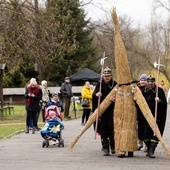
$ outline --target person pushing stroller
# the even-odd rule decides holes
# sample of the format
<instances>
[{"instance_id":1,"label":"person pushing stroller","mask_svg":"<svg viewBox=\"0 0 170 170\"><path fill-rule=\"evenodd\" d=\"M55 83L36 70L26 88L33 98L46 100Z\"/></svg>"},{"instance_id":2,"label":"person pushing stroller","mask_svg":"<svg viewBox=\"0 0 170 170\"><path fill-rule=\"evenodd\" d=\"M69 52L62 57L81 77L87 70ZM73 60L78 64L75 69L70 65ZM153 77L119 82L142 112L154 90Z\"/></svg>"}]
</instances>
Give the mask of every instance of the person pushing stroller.
<instances>
[{"instance_id":1,"label":"person pushing stroller","mask_svg":"<svg viewBox=\"0 0 170 170\"><path fill-rule=\"evenodd\" d=\"M60 110L57 106L51 105L53 106L50 106L46 109L45 124L40 133L41 133L41 135L44 140L42 144L42 147L48 147L49 145L49 141L52 140L53 142L58 140L58 145L60 148L60 144L63 148L64 146L64 141L61 136L61 130L65 129L64 128L64 126L61 121Z\"/></svg>"}]
</instances>

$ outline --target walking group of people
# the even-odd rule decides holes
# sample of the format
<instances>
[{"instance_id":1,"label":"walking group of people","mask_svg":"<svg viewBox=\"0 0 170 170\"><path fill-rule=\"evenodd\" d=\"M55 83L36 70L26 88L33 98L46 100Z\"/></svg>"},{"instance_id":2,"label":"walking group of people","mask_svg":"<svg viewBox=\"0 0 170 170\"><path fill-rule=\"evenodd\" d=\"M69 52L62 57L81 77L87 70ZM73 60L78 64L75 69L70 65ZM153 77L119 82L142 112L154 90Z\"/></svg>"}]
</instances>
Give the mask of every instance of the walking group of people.
<instances>
[{"instance_id":1,"label":"walking group of people","mask_svg":"<svg viewBox=\"0 0 170 170\"><path fill-rule=\"evenodd\" d=\"M139 79L139 83L136 85L138 86L150 109L153 116L157 116L156 122L160 131L161 135L163 135L166 119L167 104L166 97L164 90L155 83L155 78L151 76L145 75L147 74L142 74ZM97 131L101 136L102 151L104 156L106 156L110 155L110 151L113 155L115 152L115 141L114 134L115 136L114 119L114 106L116 101L115 100L114 96L113 96L109 99L113 102L112 103L106 110L98 120L98 124ZM138 133L139 145L138 150L145 146L144 145L145 143L146 149L146 155L150 158L155 158L155 157L154 153L156 148L159 141L157 137L155 136L153 131L146 120L138 106L136 104L137 123ZM100 104L117 84L112 78L112 74L111 70L107 67L103 70L103 74L101 85L99 81L94 90L93 94L92 107L93 105L92 112L94 112L98 106L98 101L100 96ZM133 152L136 151L132 149L131 151L127 151L128 153L128 157L133 157ZM125 153L117 155L121 158L125 157ZM155 110L155 106L157 103L157 110ZM138 99L134 98L134 102ZM100 84L101 86L101 92L100 89Z\"/></svg>"},{"instance_id":2,"label":"walking group of people","mask_svg":"<svg viewBox=\"0 0 170 170\"><path fill-rule=\"evenodd\" d=\"M26 100L26 108L25 106L26 112L26 128L25 133L29 133L30 130L32 130L32 134L35 134L35 131L39 131L41 128L38 127L38 121L41 110L42 112L42 119L44 123L45 121L46 108L51 105L55 105L60 108L60 111L62 115L64 112L64 118L68 119L72 119L71 118L69 115L70 103L72 95L73 97L72 90L70 84L70 78L68 77L66 77L64 83L62 83L60 91L60 93L54 92L56 93L51 94L48 88L48 85L46 80L41 81L41 85L38 84L36 79L35 78L31 78L29 82L27 84L25 88L25 94L24 96ZM63 101L62 99L63 97Z\"/></svg>"},{"instance_id":3,"label":"walking group of people","mask_svg":"<svg viewBox=\"0 0 170 170\"><path fill-rule=\"evenodd\" d=\"M42 106L42 111L43 121L45 121L44 117L45 111L45 107L51 105L56 105L60 107L62 112L64 112L64 118L71 119L69 115L70 106L71 98L73 95L70 83L70 78L65 76L65 79L61 86L60 91L61 95L63 99L63 104L59 98L57 93L50 95L47 85L47 81L43 80L40 87L37 82L36 79L32 78L26 88L25 96L26 100L26 109L27 113L26 120L26 133L29 133L30 120L32 120L33 126L32 133L34 134L36 129L38 128L37 123L39 114ZM139 77L139 81L137 84L150 109L153 116L157 116L156 122L161 133L163 135L166 119L167 104L165 90L166 89L156 85L154 77L143 74ZM112 72L110 68L106 67L102 73L102 81L97 83L95 89L92 89L90 84L87 80L84 85L81 92L82 97L82 101L88 101L88 105L83 107L83 111L82 116L81 125L85 125L89 118L90 114L94 112L99 106L106 97L118 83L112 79ZM100 135L103 155L106 156L110 155L110 152L115 155L115 129L114 114L115 100L115 96L111 96L109 101L112 101L111 105L105 110L101 117L99 117L98 122L94 122L94 130ZM139 142L138 151L145 146L146 148L146 155L150 158L155 158L154 152L156 148L159 141L150 127L139 107L136 104L136 118L138 133L138 138ZM136 150L132 150L128 151L128 157L133 157L133 152ZM125 157L125 153L117 155L121 158ZM134 98L134 104L137 99L138 98ZM42 104L40 105L40 100Z\"/></svg>"}]
</instances>

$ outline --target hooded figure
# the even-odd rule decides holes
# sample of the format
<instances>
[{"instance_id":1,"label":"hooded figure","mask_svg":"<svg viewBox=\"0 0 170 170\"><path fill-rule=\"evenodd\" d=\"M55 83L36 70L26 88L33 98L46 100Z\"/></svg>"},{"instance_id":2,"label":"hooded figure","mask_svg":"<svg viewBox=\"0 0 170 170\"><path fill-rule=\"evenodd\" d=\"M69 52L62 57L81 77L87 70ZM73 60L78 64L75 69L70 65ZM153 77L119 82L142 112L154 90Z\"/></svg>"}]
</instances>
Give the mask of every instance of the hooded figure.
<instances>
[{"instance_id":1,"label":"hooded figure","mask_svg":"<svg viewBox=\"0 0 170 170\"><path fill-rule=\"evenodd\" d=\"M151 111L153 116L155 117L155 114L158 114L157 115L157 122L156 122L160 131L161 135L163 135L165 125L167 110L167 103L165 94L162 88L158 87L157 86L155 83L155 78L153 77L148 77L147 80L147 85L142 89L142 93ZM146 156L148 156L151 158L155 158L154 152L157 146L159 139L155 136L153 131L150 127L148 123L145 118L142 122L144 128L143 129L144 134L143 135L143 139L147 147L147 152ZM156 102L155 103L156 96L156 92L158 92L157 97L157 109L156 113L155 112L155 108Z\"/></svg>"}]
</instances>

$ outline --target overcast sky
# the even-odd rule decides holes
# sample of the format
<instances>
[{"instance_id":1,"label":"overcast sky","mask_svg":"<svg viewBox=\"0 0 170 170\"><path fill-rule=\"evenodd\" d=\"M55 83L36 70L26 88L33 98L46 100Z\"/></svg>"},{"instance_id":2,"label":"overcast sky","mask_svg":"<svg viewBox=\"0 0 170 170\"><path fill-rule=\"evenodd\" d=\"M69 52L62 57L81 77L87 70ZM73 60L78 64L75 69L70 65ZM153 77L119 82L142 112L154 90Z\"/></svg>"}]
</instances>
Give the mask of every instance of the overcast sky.
<instances>
[{"instance_id":1,"label":"overcast sky","mask_svg":"<svg viewBox=\"0 0 170 170\"><path fill-rule=\"evenodd\" d=\"M152 0L92 0L91 4L85 6L85 11L89 12L88 13L88 17L92 18L92 20L98 20L102 19L102 20L107 17L110 17L111 15L110 13L113 7L116 7L117 15L126 15L134 20L134 22L138 23L145 24L150 22L152 5ZM85 3L91 1L89 0L82 0L84 4Z\"/></svg>"},{"instance_id":2,"label":"overcast sky","mask_svg":"<svg viewBox=\"0 0 170 170\"><path fill-rule=\"evenodd\" d=\"M81 0L79 1L83 3L81 4L86 4L84 7L86 13L87 11L87 18L91 18L92 21L100 20L104 20L107 18L111 18L111 12L113 7L116 7L116 11L118 16L121 16L126 15L133 20L134 25L136 25L136 26L140 24L142 26L149 24L152 16L152 9L153 1L155 0ZM160 0L163 2L170 1L168 0ZM159 12L159 18L162 14L162 12ZM44 2L47 0L40 0L40 2Z\"/></svg>"},{"instance_id":3,"label":"overcast sky","mask_svg":"<svg viewBox=\"0 0 170 170\"><path fill-rule=\"evenodd\" d=\"M83 3L87 3L87 2L91 1L91 4L85 6L85 10L88 14L87 16L93 20L103 20L107 17L111 18L111 11L113 7L116 7L116 11L118 16L126 15L132 19L135 26L139 24L144 26L150 23L151 19L152 15L153 17L153 12L152 7L153 9L154 0L82 0ZM162 11L158 11L157 9L158 18L162 16L165 17L166 14L163 15L164 12ZM163 2L169 1L167 0L160 0Z\"/></svg>"}]
</instances>

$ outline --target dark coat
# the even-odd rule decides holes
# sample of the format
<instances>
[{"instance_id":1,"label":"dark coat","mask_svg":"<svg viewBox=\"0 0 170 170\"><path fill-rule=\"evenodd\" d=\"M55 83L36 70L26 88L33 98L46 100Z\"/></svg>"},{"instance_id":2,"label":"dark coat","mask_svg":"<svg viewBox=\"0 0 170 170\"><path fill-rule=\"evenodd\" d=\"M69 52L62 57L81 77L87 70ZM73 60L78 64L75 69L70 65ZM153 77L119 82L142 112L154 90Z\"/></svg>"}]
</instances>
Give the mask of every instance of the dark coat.
<instances>
[{"instance_id":1,"label":"dark coat","mask_svg":"<svg viewBox=\"0 0 170 170\"><path fill-rule=\"evenodd\" d=\"M163 135L166 119L167 111L167 103L165 94L162 88L158 87L158 92L159 102L157 104L157 124L160 131L161 135ZM155 118L155 105L156 89L157 89L155 85L152 89L148 89L147 86L143 89L142 88L142 93L152 113ZM153 136L153 131L145 120L143 123L145 124L144 135L144 140L149 139L153 139L158 140L157 137Z\"/></svg>"},{"instance_id":2,"label":"dark coat","mask_svg":"<svg viewBox=\"0 0 170 170\"><path fill-rule=\"evenodd\" d=\"M32 97L28 95L29 93L29 88L31 87L26 88L25 96L24 96L26 99L26 110L35 112L39 112L40 110L40 100L42 100L42 91L39 87L39 86L36 87L36 91L35 93L33 92L35 96L33 97Z\"/></svg>"},{"instance_id":3,"label":"dark coat","mask_svg":"<svg viewBox=\"0 0 170 170\"><path fill-rule=\"evenodd\" d=\"M113 131L113 115L114 107L114 103L112 103L106 110L99 119L98 123L98 127L97 132L100 133L104 127L104 131L107 130ZM100 104L103 101L110 92L115 86L118 83L112 80L107 84L106 84L103 79L101 86L101 91L102 95L100 100ZM92 97L92 111L94 112L98 106L98 96L97 98L96 93L99 92L100 84L100 83L99 81L98 84L97 84L95 89L94 90ZM101 136L102 138L102 133ZM105 136L104 137L105 139Z\"/></svg>"},{"instance_id":4,"label":"dark coat","mask_svg":"<svg viewBox=\"0 0 170 170\"><path fill-rule=\"evenodd\" d=\"M60 92L64 98L65 97L71 98L73 96L72 92L72 88L70 84L66 82L63 82L60 89Z\"/></svg>"}]
</instances>

